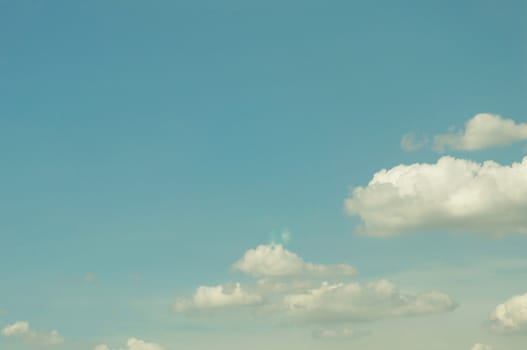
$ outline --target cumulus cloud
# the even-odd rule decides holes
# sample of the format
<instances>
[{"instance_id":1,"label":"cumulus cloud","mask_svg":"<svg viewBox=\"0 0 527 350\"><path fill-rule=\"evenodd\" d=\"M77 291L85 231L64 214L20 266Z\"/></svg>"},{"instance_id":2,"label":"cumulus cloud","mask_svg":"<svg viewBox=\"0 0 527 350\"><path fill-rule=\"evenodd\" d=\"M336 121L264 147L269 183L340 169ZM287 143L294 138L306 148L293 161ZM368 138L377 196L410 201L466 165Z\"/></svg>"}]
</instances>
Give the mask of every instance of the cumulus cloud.
<instances>
[{"instance_id":1,"label":"cumulus cloud","mask_svg":"<svg viewBox=\"0 0 527 350\"><path fill-rule=\"evenodd\" d=\"M238 270L252 276L259 277L271 277L318 276L322 277L337 276L350 276L356 274L356 269L349 265L345 264L327 265L315 264L304 261L301 257L294 253L289 251L279 244L272 244L268 245L261 245L254 249L248 250L241 259L234 263L233 269Z\"/></svg>"},{"instance_id":2,"label":"cumulus cloud","mask_svg":"<svg viewBox=\"0 0 527 350\"><path fill-rule=\"evenodd\" d=\"M130 338L127 342L127 347L123 349L124 348L118 349L112 349L115 350L163 350L163 347L155 343L148 343L142 340L135 338ZM102 344L95 347L94 350L113 350L104 344Z\"/></svg>"},{"instance_id":3,"label":"cumulus cloud","mask_svg":"<svg viewBox=\"0 0 527 350\"><path fill-rule=\"evenodd\" d=\"M324 282L315 287L311 281L303 283L292 281L277 284L276 289L263 287L265 298L258 294L254 294L244 291L238 284L226 294L224 286L210 287L199 287L192 299L179 299L175 305L176 311L200 310L227 307L251 305L268 315L297 323L323 324L328 323L346 323L360 321L370 321L389 318L415 316L446 312L453 310L457 307L457 303L447 294L439 291L431 291L414 294L402 292L398 287L389 281L383 279L367 283L334 283ZM256 290L262 287L259 280L252 288ZM345 335L338 333L341 337ZM329 333L324 336L329 337Z\"/></svg>"},{"instance_id":4,"label":"cumulus cloud","mask_svg":"<svg viewBox=\"0 0 527 350\"><path fill-rule=\"evenodd\" d=\"M211 309L235 306L243 306L256 304L262 301L262 297L257 294L251 293L242 288L240 284L238 283L232 285L206 286L201 286L197 288L192 298L190 299L179 299L175 305L175 309L180 312L195 309Z\"/></svg>"},{"instance_id":5,"label":"cumulus cloud","mask_svg":"<svg viewBox=\"0 0 527 350\"><path fill-rule=\"evenodd\" d=\"M516 295L505 302L497 306L492 313L490 317L491 325L492 330L498 333L503 333L507 334L512 333L527 333L527 293L522 295Z\"/></svg>"},{"instance_id":6,"label":"cumulus cloud","mask_svg":"<svg viewBox=\"0 0 527 350\"><path fill-rule=\"evenodd\" d=\"M55 329L50 332L38 332L31 330L28 322L24 321L18 321L13 324L8 325L2 329L2 334L6 337L17 337L25 340L34 344L45 345L56 345L64 343L64 339Z\"/></svg>"},{"instance_id":7,"label":"cumulus cloud","mask_svg":"<svg viewBox=\"0 0 527 350\"><path fill-rule=\"evenodd\" d=\"M418 136L413 133L408 133L404 135L403 136L400 143L401 149L402 149L407 152L410 152L417 151L428 145L428 138L425 136Z\"/></svg>"},{"instance_id":8,"label":"cumulus cloud","mask_svg":"<svg viewBox=\"0 0 527 350\"><path fill-rule=\"evenodd\" d=\"M451 311L457 307L457 303L448 295L439 291L431 291L416 293L403 292L400 288L387 280L382 279L366 283L350 282L351 266L335 267L340 265L319 265L307 263L297 254L285 250L282 246L274 244L260 246L247 252L243 258L235 264L239 269L258 279L242 288L240 283L208 287L204 286L198 287L193 296L177 300L175 310L179 312L207 310L228 308L233 311L239 311L241 307L249 307L252 312L263 318L271 318L282 322L303 325L317 326L338 325L333 329L319 329L313 332L313 337L326 339L353 337L367 335L364 331L357 333L346 327L357 322L372 321L390 318L426 315ZM326 279L322 283L319 275L335 275L335 271L341 274L337 282ZM287 278L273 278L276 276L294 276Z\"/></svg>"},{"instance_id":9,"label":"cumulus cloud","mask_svg":"<svg viewBox=\"0 0 527 350\"><path fill-rule=\"evenodd\" d=\"M388 236L420 230L447 230L482 233L488 235L527 234L527 160L526 156L522 162L506 166L490 161L480 163L444 156L434 164L422 164L400 165L388 170L384 169L376 173L366 187L357 187L353 189L349 198L345 202L345 208L350 215L358 215L363 221L357 232L372 236Z\"/></svg>"},{"instance_id":10,"label":"cumulus cloud","mask_svg":"<svg viewBox=\"0 0 527 350\"><path fill-rule=\"evenodd\" d=\"M518 141L527 140L527 123L517 123L513 120L504 118L498 115L485 113L481 113L466 121L464 130L434 136L434 146L440 151L447 149L473 151L498 146L506 146Z\"/></svg>"},{"instance_id":11,"label":"cumulus cloud","mask_svg":"<svg viewBox=\"0 0 527 350\"><path fill-rule=\"evenodd\" d=\"M492 346L484 344L478 343L477 343L470 349L473 350L491 350L493 349Z\"/></svg>"},{"instance_id":12,"label":"cumulus cloud","mask_svg":"<svg viewBox=\"0 0 527 350\"><path fill-rule=\"evenodd\" d=\"M322 322L338 322L365 321L388 318L422 315L450 311L456 308L457 304L445 293L433 291L416 294L406 294L401 292L397 286L386 280L380 280L364 284L358 283L344 283L330 284L326 282L319 287L299 294L286 295L283 301L286 314L291 318L301 321L317 323Z\"/></svg>"}]
</instances>

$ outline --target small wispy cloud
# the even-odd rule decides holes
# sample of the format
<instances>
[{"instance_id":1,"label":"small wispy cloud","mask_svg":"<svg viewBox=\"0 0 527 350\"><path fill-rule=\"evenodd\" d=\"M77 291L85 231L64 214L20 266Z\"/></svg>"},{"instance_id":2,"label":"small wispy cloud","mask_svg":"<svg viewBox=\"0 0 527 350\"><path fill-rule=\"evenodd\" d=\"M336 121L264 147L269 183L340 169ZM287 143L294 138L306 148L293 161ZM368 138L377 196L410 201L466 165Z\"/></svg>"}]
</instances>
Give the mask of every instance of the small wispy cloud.
<instances>
[{"instance_id":1,"label":"small wispy cloud","mask_svg":"<svg viewBox=\"0 0 527 350\"><path fill-rule=\"evenodd\" d=\"M424 148L429 145L429 140L427 136L423 135L417 135L414 133L406 133L401 139L400 145L401 149L407 152L414 152Z\"/></svg>"},{"instance_id":2,"label":"small wispy cloud","mask_svg":"<svg viewBox=\"0 0 527 350\"><path fill-rule=\"evenodd\" d=\"M332 328L318 329L313 331L312 334L313 337L318 339L337 340L346 340L360 338L371 335L371 331L357 331L349 327L343 328Z\"/></svg>"},{"instance_id":3,"label":"small wispy cloud","mask_svg":"<svg viewBox=\"0 0 527 350\"><path fill-rule=\"evenodd\" d=\"M94 273L90 272L89 272L85 274L83 279L85 280L83 281L90 283L90 282L94 282L96 279L96 275Z\"/></svg>"},{"instance_id":4,"label":"small wispy cloud","mask_svg":"<svg viewBox=\"0 0 527 350\"><path fill-rule=\"evenodd\" d=\"M283 229L281 233L281 240L284 245L286 245L291 241L292 237L291 232L287 229Z\"/></svg>"}]
</instances>

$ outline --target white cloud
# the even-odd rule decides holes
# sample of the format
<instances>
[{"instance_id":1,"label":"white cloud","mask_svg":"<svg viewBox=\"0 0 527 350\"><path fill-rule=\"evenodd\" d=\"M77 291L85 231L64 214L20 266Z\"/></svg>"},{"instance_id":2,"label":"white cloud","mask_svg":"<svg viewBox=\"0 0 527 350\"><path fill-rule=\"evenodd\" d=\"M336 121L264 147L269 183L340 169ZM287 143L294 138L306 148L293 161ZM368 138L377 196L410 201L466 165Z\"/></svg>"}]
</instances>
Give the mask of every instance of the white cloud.
<instances>
[{"instance_id":1,"label":"white cloud","mask_svg":"<svg viewBox=\"0 0 527 350\"><path fill-rule=\"evenodd\" d=\"M367 186L354 188L350 196L345 202L346 211L351 215L359 215L364 223L358 227L358 232L373 236L389 236L413 231L437 229L480 233L489 235L527 234L527 157L520 163L514 163L510 166L503 166L492 161L481 163L445 156L433 164L422 164L400 165L388 170L384 169L377 172Z\"/></svg>"},{"instance_id":2,"label":"white cloud","mask_svg":"<svg viewBox=\"0 0 527 350\"><path fill-rule=\"evenodd\" d=\"M283 306L287 315L292 318L299 321L319 323L320 322L340 322L363 321L396 317L412 316L437 313L450 311L456 308L457 304L445 293L434 291L417 294L404 294L393 284L386 280L378 280L367 284L353 283L340 283L334 284L324 283L318 288L299 294L285 295L283 302Z\"/></svg>"},{"instance_id":3,"label":"white cloud","mask_svg":"<svg viewBox=\"0 0 527 350\"><path fill-rule=\"evenodd\" d=\"M135 338L130 338L127 342L127 347L123 349L113 349L116 350L163 350L163 347L155 343L148 343L142 340ZM94 350L112 350L107 345L103 344L102 344L95 347Z\"/></svg>"},{"instance_id":4,"label":"white cloud","mask_svg":"<svg viewBox=\"0 0 527 350\"><path fill-rule=\"evenodd\" d=\"M461 131L437 135L434 138L434 145L440 152L446 149L463 150L478 150L491 147L500 146L506 146L518 141L527 140L527 124L523 123L517 123L511 119L507 119L498 115L481 113L468 120L465 124L465 129Z\"/></svg>"},{"instance_id":5,"label":"white cloud","mask_svg":"<svg viewBox=\"0 0 527 350\"><path fill-rule=\"evenodd\" d=\"M318 276L322 277L335 276L350 276L356 274L356 269L348 264L326 265L322 265L305 262L301 257L294 253L289 251L279 244L272 244L270 245L261 245L254 249L248 250L241 259L234 264L233 268L255 277L275 277L308 276Z\"/></svg>"},{"instance_id":6,"label":"white cloud","mask_svg":"<svg viewBox=\"0 0 527 350\"><path fill-rule=\"evenodd\" d=\"M18 337L35 344L44 345L56 345L64 343L64 339L55 329L50 332L36 332L31 330L28 322L24 321L18 321L13 324L7 326L2 329L2 334L6 337Z\"/></svg>"},{"instance_id":7,"label":"white cloud","mask_svg":"<svg viewBox=\"0 0 527 350\"><path fill-rule=\"evenodd\" d=\"M527 332L527 293L522 295L516 295L505 302L497 306L492 313L490 317L491 325L492 330L498 333L523 333Z\"/></svg>"},{"instance_id":8,"label":"white cloud","mask_svg":"<svg viewBox=\"0 0 527 350\"><path fill-rule=\"evenodd\" d=\"M400 146L403 150L407 152L411 152L416 151L421 149L427 145L429 141L428 140L425 136L416 136L415 134L411 133L406 133L401 139Z\"/></svg>"},{"instance_id":9,"label":"white cloud","mask_svg":"<svg viewBox=\"0 0 527 350\"><path fill-rule=\"evenodd\" d=\"M493 349L492 346L484 344L478 343L477 343L470 349L473 350L491 350Z\"/></svg>"},{"instance_id":10,"label":"white cloud","mask_svg":"<svg viewBox=\"0 0 527 350\"><path fill-rule=\"evenodd\" d=\"M260 295L251 293L243 289L239 283L233 285L217 286L201 286L197 288L192 299L179 299L175 305L175 309L180 312L195 309L210 309L234 306L243 306L256 304L261 302L262 298Z\"/></svg>"}]
</instances>

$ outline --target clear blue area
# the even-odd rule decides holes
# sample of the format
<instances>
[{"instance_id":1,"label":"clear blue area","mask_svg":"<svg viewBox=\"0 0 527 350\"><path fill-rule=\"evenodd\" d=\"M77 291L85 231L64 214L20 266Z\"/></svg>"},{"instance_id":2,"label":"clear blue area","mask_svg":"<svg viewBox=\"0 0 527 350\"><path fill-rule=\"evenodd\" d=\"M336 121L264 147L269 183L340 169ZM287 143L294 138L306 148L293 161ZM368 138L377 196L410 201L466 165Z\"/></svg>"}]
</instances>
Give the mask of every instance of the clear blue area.
<instances>
[{"instance_id":1,"label":"clear blue area","mask_svg":"<svg viewBox=\"0 0 527 350\"><path fill-rule=\"evenodd\" d=\"M523 122L527 116L527 3L523 1L142 1L1 1L0 5L0 299L10 315L0 315L0 322L29 318L36 327L50 324L81 338L144 327L144 321L132 319L122 300L151 296L163 298L189 292L199 283L217 284L242 278L227 268L247 249L269 241L271 234L287 227L292 233L290 248L312 262L349 262L361 270L361 278L379 277L414 266L489 257L525 257L524 241L512 238L497 242L469 236L419 235L387 240L356 237L352 233L357 220L345 216L342 204L351 186L366 185L375 171L402 163L433 162L440 156L428 150L406 154L399 148L400 137L410 130L433 134L446 131L449 126L462 127L464 122L478 112L493 112ZM453 155L477 160L492 159L505 163L521 160L525 152L519 147ZM87 271L96 274L98 284L85 284L82 279Z\"/></svg>"}]
</instances>

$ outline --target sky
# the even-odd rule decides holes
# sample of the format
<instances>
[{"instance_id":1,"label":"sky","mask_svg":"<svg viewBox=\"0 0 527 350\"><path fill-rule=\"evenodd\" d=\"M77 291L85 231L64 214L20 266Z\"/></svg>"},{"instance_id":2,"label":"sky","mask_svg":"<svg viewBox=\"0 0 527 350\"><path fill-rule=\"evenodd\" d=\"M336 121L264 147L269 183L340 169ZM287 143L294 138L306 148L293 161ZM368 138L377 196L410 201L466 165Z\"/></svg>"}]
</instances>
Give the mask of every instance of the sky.
<instances>
[{"instance_id":1,"label":"sky","mask_svg":"<svg viewBox=\"0 0 527 350\"><path fill-rule=\"evenodd\" d=\"M521 0L407 1L238 1L65 1L0 1L0 348L14 350L177 350L181 349L372 350L524 350L527 344L527 26L527 4Z\"/></svg>"}]
</instances>

